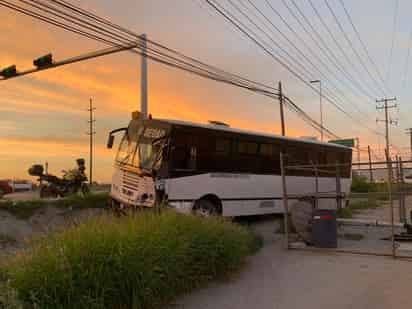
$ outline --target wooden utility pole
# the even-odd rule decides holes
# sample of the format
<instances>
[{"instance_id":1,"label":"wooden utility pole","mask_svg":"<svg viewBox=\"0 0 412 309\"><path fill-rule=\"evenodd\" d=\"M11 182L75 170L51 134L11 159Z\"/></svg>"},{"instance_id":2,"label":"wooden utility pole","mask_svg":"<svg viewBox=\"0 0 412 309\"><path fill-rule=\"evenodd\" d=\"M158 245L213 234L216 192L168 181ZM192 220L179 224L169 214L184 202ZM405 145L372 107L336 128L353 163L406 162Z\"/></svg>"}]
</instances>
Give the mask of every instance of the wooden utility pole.
<instances>
[{"instance_id":1,"label":"wooden utility pole","mask_svg":"<svg viewBox=\"0 0 412 309\"><path fill-rule=\"evenodd\" d=\"M93 138L96 133L94 129L94 124L96 120L94 118L93 113L96 108L93 107L93 103L91 97L90 99L88 112L89 110L89 122L88 120L89 126L89 132L86 133L89 135L89 182L91 186L93 182L93 146L94 140Z\"/></svg>"},{"instance_id":2,"label":"wooden utility pole","mask_svg":"<svg viewBox=\"0 0 412 309\"><path fill-rule=\"evenodd\" d=\"M386 146L387 152L389 157L391 157L390 152L389 145L390 147L389 138L389 124L396 124L396 122L392 120L389 119L388 113L388 109L392 108L396 108L396 104L388 106L388 102L395 101L396 101L396 97L388 99L386 98L378 100L376 100L376 103L384 103L383 105L379 106L376 107L377 110L381 110L383 109L385 113L385 120L377 120L378 123L380 121L385 123L385 132Z\"/></svg>"},{"instance_id":3,"label":"wooden utility pole","mask_svg":"<svg viewBox=\"0 0 412 309\"><path fill-rule=\"evenodd\" d=\"M412 128L407 128L406 131L406 135L407 133L410 137L410 156L412 161Z\"/></svg>"},{"instance_id":4,"label":"wooden utility pole","mask_svg":"<svg viewBox=\"0 0 412 309\"><path fill-rule=\"evenodd\" d=\"M371 152L370 145L368 145L368 154L369 170L369 177L370 183L373 183L373 174L372 167L371 156Z\"/></svg>"},{"instance_id":5,"label":"wooden utility pole","mask_svg":"<svg viewBox=\"0 0 412 309\"><path fill-rule=\"evenodd\" d=\"M281 135L284 136L285 136L285 128L284 111L284 106L283 108L284 103L283 101L282 84L280 80L279 82L279 87L278 85L279 91L279 98L280 110L281 128Z\"/></svg>"}]
</instances>

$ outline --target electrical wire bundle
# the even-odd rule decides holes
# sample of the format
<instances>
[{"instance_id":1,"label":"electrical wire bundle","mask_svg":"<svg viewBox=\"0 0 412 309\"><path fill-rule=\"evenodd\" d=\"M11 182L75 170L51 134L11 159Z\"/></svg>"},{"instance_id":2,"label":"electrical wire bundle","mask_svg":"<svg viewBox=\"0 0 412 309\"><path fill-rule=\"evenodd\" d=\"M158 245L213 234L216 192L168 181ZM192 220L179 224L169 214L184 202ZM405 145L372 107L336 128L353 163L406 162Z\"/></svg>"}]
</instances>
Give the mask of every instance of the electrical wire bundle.
<instances>
[{"instance_id":1,"label":"electrical wire bundle","mask_svg":"<svg viewBox=\"0 0 412 309\"><path fill-rule=\"evenodd\" d=\"M6 0L0 0L0 5L55 26L113 47L125 47L133 45L138 46L131 50L135 53L146 56L147 58L165 65L186 71L202 77L249 90L275 99L279 99L279 91L275 88L256 81L251 80L205 63L192 57L187 56L177 51L152 40L144 38L142 36L84 9L74 5L65 0L17 0L13 2ZM327 136L334 138L338 138L338 136L314 120L290 99L285 97L284 103L287 108L295 113L313 128L319 131L323 130Z\"/></svg>"}]
</instances>

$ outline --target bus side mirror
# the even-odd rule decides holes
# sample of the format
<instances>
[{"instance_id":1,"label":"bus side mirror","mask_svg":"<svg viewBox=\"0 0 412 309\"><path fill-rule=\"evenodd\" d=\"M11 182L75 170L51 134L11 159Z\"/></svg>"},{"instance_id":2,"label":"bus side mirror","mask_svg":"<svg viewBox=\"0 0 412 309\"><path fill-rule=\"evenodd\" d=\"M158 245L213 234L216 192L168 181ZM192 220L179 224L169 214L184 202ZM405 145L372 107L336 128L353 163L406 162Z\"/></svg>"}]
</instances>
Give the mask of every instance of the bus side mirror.
<instances>
[{"instance_id":1,"label":"bus side mirror","mask_svg":"<svg viewBox=\"0 0 412 309\"><path fill-rule=\"evenodd\" d=\"M107 147L108 149L112 149L114 142L115 136L113 135L109 135L107 143Z\"/></svg>"}]
</instances>

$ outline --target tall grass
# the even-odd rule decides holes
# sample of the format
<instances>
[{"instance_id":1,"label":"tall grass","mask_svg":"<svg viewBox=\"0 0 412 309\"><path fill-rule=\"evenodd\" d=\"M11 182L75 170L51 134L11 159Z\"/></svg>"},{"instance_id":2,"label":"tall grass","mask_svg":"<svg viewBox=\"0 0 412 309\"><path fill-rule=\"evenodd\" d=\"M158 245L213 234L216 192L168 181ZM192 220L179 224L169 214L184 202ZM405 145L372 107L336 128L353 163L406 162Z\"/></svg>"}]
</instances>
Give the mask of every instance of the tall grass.
<instances>
[{"instance_id":1,"label":"tall grass","mask_svg":"<svg viewBox=\"0 0 412 309\"><path fill-rule=\"evenodd\" d=\"M242 227L218 218L205 219L166 212L161 214L148 213L137 216L119 218L101 217L59 233L50 235L31 250L16 257L6 268L9 284L17 293L18 300L37 308L154 308L165 304L181 293L186 292L216 277L224 276L237 269L254 248L254 239L251 233Z\"/></svg>"}]
</instances>

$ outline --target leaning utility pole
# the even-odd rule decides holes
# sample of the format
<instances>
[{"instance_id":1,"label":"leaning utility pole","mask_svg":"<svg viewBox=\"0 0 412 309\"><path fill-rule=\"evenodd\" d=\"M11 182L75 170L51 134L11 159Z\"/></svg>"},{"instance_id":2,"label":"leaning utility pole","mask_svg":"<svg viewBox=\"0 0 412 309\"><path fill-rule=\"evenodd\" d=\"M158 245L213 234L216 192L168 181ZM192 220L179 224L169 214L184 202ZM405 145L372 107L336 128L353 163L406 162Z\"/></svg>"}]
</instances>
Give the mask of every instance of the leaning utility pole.
<instances>
[{"instance_id":1,"label":"leaning utility pole","mask_svg":"<svg viewBox=\"0 0 412 309\"><path fill-rule=\"evenodd\" d=\"M283 106L284 102L283 100L282 85L280 81L279 82L279 87L278 85L279 91L279 99L280 109L281 127L281 135L284 136L285 136L285 127L284 114L284 110Z\"/></svg>"},{"instance_id":2,"label":"leaning utility pole","mask_svg":"<svg viewBox=\"0 0 412 309\"><path fill-rule=\"evenodd\" d=\"M94 124L96 120L94 119L93 114L93 113L96 108L93 107L93 103L91 97L90 99L88 112L89 110L89 122L88 120L89 126L89 132L86 133L90 136L89 141L89 168L89 182L91 186L93 182L93 138L96 133L94 129Z\"/></svg>"},{"instance_id":3,"label":"leaning utility pole","mask_svg":"<svg viewBox=\"0 0 412 309\"><path fill-rule=\"evenodd\" d=\"M384 109L385 113L385 120L377 120L378 123L380 121L385 123L385 131L386 147L388 156L390 157L390 153L389 146L390 146L389 139L389 124L396 124L396 122L389 119L388 113L388 109L392 108L396 108L396 104L388 106L388 102L395 101L396 101L396 97L388 99L386 98L378 100L376 100L376 103L384 103L383 105L379 106L376 107L377 110L381 110Z\"/></svg>"},{"instance_id":4,"label":"leaning utility pole","mask_svg":"<svg viewBox=\"0 0 412 309\"><path fill-rule=\"evenodd\" d=\"M411 159L412 161L412 128L408 128L407 130L406 128L406 134L410 135L410 150L411 154L410 152Z\"/></svg>"}]
</instances>

